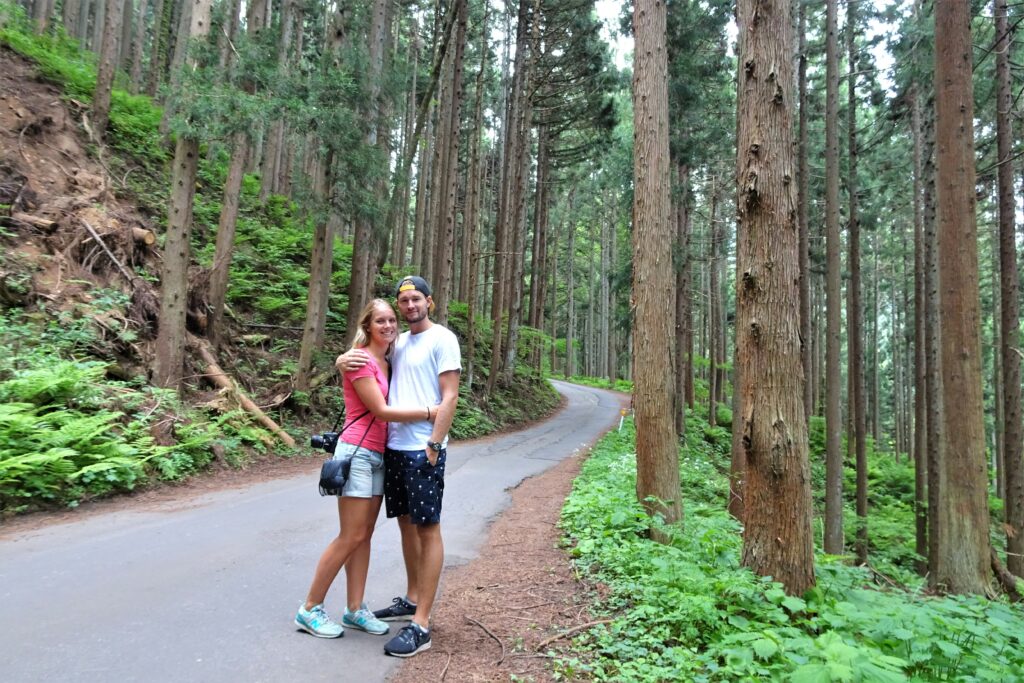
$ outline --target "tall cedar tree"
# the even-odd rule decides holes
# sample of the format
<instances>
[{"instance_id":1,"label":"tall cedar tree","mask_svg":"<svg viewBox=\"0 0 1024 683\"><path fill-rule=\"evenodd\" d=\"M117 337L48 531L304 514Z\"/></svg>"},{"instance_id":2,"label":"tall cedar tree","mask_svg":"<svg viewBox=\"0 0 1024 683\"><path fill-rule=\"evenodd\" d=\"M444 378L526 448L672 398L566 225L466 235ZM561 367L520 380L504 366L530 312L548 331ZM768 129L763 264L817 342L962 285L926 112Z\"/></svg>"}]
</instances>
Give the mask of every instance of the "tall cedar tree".
<instances>
[{"instance_id":1,"label":"tall cedar tree","mask_svg":"<svg viewBox=\"0 0 1024 683\"><path fill-rule=\"evenodd\" d=\"M154 382L162 387L180 389L183 376L186 329L186 312L188 288L188 267L190 259L190 239L199 150L199 141L194 135L180 134L177 139L172 170L172 183L161 278L161 308L154 363ZM211 4L210 0L194 0L188 34L184 40L203 37L208 33Z\"/></svg>"},{"instance_id":2,"label":"tall cedar tree","mask_svg":"<svg viewBox=\"0 0 1024 683\"><path fill-rule=\"evenodd\" d=\"M815 585L807 427L803 406L803 373L799 334L799 246L793 161L793 42L789 0L740 0L737 9L739 49L737 152L738 274L736 327L738 372L742 378L738 417L733 428L741 430L745 459L743 564L759 574L776 578L790 594L800 594Z\"/></svg>"},{"instance_id":3,"label":"tall cedar tree","mask_svg":"<svg viewBox=\"0 0 1024 683\"><path fill-rule=\"evenodd\" d=\"M936 192L940 290L939 307L943 385L943 448L939 479L939 531L936 564L932 568L931 585L955 593L985 593L989 587L989 520L982 387L973 127L972 54L969 4L958 0L936 0L935 9L936 156L937 160Z\"/></svg>"},{"instance_id":4,"label":"tall cedar tree","mask_svg":"<svg viewBox=\"0 0 1024 683\"><path fill-rule=\"evenodd\" d=\"M93 97L93 120L94 132L97 142L102 143L105 137L109 119L113 84L117 63L118 32L122 22L122 3L118 0L111 0L105 16L97 75L97 79Z\"/></svg>"},{"instance_id":5,"label":"tall cedar tree","mask_svg":"<svg viewBox=\"0 0 1024 683\"><path fill-rule=\"evenodd\" d=\"M826 0L826 64L825 169L826 277L826 474L824 550L829 553L842 554L844 548L842 510L842 473L841 430L840 329L841 308L839 211L838 70L838 0Z\"/></svg>"},{"instance_id":6,"label":"tall cedar tree","mask_svg":"<svg viewBox=\"0 0 1024 683\"><path fill-rule=\"evenodd\" d=\"M672 243L673 236L669 219L670 198L666 28L666 6L659 0L635 0L632 26L635 35L633 94L635 118L634 128L633 299L635 303L634 328L643 332L634 336L634 406L636 427L637 495L649 514L661 513L670 524L681 519L678 449L672 412L675 368L672 346L674 280L670 251L664 246Z\"/></svg>"},{"instance_id":7,"label":"tall cedar tree","mask_svg":"<svg viewBox=\"0 0 1024 683\"><path fill-rule=\"evenodd\" d=\"M856 3L847 0L846 40L848 60L847 115L848 166L847 183L849 202L848 212L850 280L848 294L849 308L848 331L848 362L851 393L849 401L854 433L847 435L855 441L856 484L856 506L857 526L855 547L858 563L866 563L868 544L866 429L863 354L863 310L861 298L860 219L858 197L857 99L856 92L857 79L856 38Z\"/></svg>"}]
</instances>

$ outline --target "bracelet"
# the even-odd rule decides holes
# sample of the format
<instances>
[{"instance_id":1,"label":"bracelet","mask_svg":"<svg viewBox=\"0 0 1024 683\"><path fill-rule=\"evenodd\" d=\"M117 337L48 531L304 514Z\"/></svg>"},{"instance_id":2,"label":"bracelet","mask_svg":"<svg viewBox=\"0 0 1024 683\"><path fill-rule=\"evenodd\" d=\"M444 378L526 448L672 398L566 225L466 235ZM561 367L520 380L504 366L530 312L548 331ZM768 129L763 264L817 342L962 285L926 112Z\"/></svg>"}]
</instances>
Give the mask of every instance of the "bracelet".
<instances>
[{"instance_id":1,"label":"bracelet","mask_svg":"<svg viewBox=\"0 0 1024 683\"><path fill-rule=\"evenodd\" d=\"M426 406L426 412L427 416L426 418L429 422L430 418L430 407L428 406Z\"/></svg>"}]
</instances>

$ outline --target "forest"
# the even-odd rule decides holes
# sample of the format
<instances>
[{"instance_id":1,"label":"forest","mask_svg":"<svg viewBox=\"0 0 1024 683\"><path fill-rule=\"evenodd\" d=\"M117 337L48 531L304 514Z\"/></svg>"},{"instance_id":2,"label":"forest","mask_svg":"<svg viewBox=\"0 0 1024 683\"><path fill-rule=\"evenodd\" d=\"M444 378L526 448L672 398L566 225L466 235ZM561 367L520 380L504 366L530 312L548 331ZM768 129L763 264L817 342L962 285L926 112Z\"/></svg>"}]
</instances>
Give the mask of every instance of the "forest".
<instances>
[{"instance_id":1,"label":"forest","mask_svg":"<svg viewBox=\"0 0 1024 683\"><path fill-rule=\"evenodd\" d=\"M594 605L611 618L577 639L578 658L555 658L557 675L605 680L1024 680L1024 417L1022 413L1019 251L1024 48L1014 40L1024 12L1011 2L824 0L518 0L375 0L359 3L282 0L27 0L0 3L4 106L0 144L0 505L5 515L67 505L292 447L341 405L331 366L365 301L390 293L397 275L418 272L434 284L435 319L458 332L465 361L453 437L472 437L547 414L558 400L544 378L556 376L632 392L633 418L595 450L562 514L566 542L583 578L610 588Z\"/></svg>"}]
</instances>

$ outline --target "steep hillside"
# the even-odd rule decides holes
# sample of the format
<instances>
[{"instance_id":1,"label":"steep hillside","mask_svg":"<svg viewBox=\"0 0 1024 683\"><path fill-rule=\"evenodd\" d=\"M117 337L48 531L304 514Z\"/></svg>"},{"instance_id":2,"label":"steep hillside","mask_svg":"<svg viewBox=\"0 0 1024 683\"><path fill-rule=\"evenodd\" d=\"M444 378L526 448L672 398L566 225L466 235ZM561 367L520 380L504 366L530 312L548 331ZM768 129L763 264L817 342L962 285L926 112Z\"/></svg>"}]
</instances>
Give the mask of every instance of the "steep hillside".
<instances>
[{"instance_id":1,"label":"steep hillside","mask_svg":"<svg viewBox=\"0 0 1024 683\"><path fill-rule=\"evenodd\" d=\"M217 358L238 387L299 442L298 451L287 449L239 406L239 395L210 384L207 360L190 353L185 392L181 397L149 385L159 307L161 248L167 186L166 156L156 129L160 111L143 98L115 97L111 145L101 149L90 140L89 104L81 96L80 71L90 69L86 57L52 52L32 43L36 63L0 45L0 390L0 508L5 514L66 503L191 475L216 463L239 467L264 454L307 454L308 433L328 428L341 403L330 362L341 349L351 246L337 243L326 346L316 360L318 387L307 395L293 392L290 383L303 322L312 221L279 196L261 206L256 197L256 178L246 178L228 298L228 339ZM195 206L188 328L199 339L205 331L205 294L226 163L226 151L214 145L204 148ZM521 373L514 384L483 405L464 389L453 434L464 439L545 415L557 405L557 396L539 376ZM489 346L476 344L477 378L485 377ZM454 306L451 324L460 338L466 326L465 307ZM390 272L376 284L381 294L387 291Z\"/></svg>"}]
</instances>

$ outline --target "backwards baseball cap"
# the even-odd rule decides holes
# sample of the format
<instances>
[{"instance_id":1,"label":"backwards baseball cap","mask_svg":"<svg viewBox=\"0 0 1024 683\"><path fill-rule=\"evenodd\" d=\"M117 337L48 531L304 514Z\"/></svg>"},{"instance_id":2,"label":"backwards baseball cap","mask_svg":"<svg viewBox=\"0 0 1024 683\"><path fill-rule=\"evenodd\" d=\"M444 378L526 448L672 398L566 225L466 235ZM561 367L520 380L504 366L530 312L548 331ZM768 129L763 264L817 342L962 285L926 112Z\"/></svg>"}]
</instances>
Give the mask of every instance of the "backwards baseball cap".
<instances>
[{"instance_id":1,"label":"backwards baseball cap","mask_svg":"<svg viewBox=\"0 0 1024 683\"><path fill-rule=\"evenodd\" d=\"M395 295L397 297L404 291L417 290L427 297L431 296L431 288L427 281L421 277L417 276L406 276L400 280L396 288Z\"/></svg>"}]
</instances>

